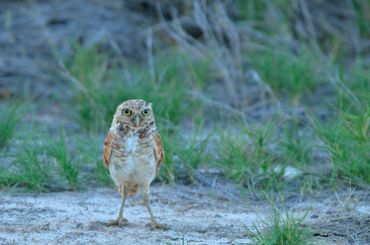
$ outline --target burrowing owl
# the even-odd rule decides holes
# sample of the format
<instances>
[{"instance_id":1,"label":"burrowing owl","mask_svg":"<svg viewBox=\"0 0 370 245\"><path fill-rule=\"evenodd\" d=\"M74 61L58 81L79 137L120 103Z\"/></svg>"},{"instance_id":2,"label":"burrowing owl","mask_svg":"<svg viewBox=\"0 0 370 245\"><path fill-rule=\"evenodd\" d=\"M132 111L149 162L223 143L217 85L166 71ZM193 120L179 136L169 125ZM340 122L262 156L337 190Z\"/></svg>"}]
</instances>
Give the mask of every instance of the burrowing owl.
<instances>
[{"instance_id":1,"label":"burrowing owl","mask_svg":"<svg viewBox=\"0 0 370 245\"><path fill-rule=\"evenodd\" d=\"M103 157L104 165L109 169L110 175L117 186L122 196L122 202L117 219L109 223L111 225L123 225L128 223L127 219L123 218L123 211L126 198L129 194L135 194L139 190L143 195L144 203L151 217L151 224L149 224L152 228L167 229L166 225L157 223L150 206L149 191L150 185L159 169L164 157L164 153L159 133L157 132L156 127L155 120L151 104L143 100L137 99L126 101L119 105L114 115L112 123L106 138Z\"/></svg>"}]
</instances>

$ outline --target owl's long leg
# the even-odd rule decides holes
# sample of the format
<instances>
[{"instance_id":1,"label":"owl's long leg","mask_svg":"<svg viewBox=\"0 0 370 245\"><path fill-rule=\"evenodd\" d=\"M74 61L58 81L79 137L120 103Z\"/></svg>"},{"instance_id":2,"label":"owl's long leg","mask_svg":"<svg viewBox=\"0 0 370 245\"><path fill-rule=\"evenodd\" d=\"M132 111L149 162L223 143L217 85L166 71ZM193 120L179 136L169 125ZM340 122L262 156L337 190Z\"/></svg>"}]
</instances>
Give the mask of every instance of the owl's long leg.
<instances>
[{"instance_id":1,"label":"owl's long leg","mask_svg":"<svg viewBox=\"0 0 370 245\"><path fill-rule=\"evenodd\" d=\"M112 221L108 223L108 226L122 226L128 224L128 220L124 218L123 217L123 212L126 199L128 194L128 190L124 186L120 186L119 188L119 192L120 192L122 196L122 200L119 212L117 219Z\"/></svg>"},{"instance_id":2,"label":"owl's long leg","mask_svg":"<svg viewBox=\"0 0 370 245\"><path fill-rule=\"evenodd\" d=\"M151 218L151 223L147 225L153 229L160 229L167 230L168 228L166 224L159 224L156 219L151 209L150 203L149 190L149 186L145 188L143 197L144 201L144 204L148 210L149 213Z\"/></svg>"}]
</instances>

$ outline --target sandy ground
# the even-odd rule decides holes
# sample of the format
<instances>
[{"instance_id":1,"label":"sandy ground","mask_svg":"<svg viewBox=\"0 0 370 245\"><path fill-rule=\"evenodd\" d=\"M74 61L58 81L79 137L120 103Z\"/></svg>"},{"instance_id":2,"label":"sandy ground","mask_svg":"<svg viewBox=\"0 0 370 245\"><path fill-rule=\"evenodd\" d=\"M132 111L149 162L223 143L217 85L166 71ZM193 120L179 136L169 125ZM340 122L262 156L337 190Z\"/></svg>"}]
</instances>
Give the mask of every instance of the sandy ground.
<instances>
[{"instance_id":1,"label":"sandy ground","mask_svg":"<svg viewBox=\"0 0 370 245\"><path fill-rule=\"evenodd\" d=\"M107 227L105 223L117 216L120 200L118 193L110 189L100 189L81 192L65 192L41 194L10 194L2 193L0 200L1 215L0 228L0 244L151 244L181 243L183 239L190 243L213 244L228 244L232 242L250 242L245 236L245 227L252 221L256 221L256 215L245 206L240 203L233 202L215 194L215 190L207 188L176 185L172 186L153 186L152 191L152 207L160 222L168 224L170 229L166 231L152 230L144 225L149 222L149 216L139 196L130 198L127 203L124 216L129 220L129 225L122 227Z\"/></svg>"},{"instance_id":2,"label":"sandy ground","mask_svg":"<svg viewBox=\"0 0 370 245\"><path fill-rule=\"evenodd\" d=\"M153 209L160 222L168 224L171 229L167 231L152 230L144 225L149 222L149 216L139 197L130 198L127 203L124 216L129 220L129 225L122 227L106 227L106 222L116 217L120 201L118 193L111 189L99 189L80 192L63 192L40 194L24 194L0 193L0 244L182 244L183 240L187 244L251 244L252 242L247 236L247 228L252 229L254 224L262 224L261 220L268 215L271 209L265 202L248 202L228 197L211 187L176 185L155 185L152 189L152 203ZM313 244L370 244L370 204L343 192L338 197L330 196L323 198L300 200L296 200L288 205L289 210L299 216L308 211L305 222L313 227Z\"/></svg>"}]
</instances>

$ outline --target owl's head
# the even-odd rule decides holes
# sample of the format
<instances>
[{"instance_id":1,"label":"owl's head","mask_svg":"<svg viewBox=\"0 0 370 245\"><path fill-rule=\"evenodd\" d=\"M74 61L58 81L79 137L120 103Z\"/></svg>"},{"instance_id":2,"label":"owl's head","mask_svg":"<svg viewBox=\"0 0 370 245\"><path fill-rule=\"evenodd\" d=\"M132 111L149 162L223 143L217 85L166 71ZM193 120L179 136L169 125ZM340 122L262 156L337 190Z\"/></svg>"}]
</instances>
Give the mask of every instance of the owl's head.
<instances>
[{"instance_id":1,"label":"owl's head","mask_svg":"<svg viewBox=\"0 0 370 245\"><path fill-rule=\"evenodd\" d=\"M151 123L154 123L154 116L152 108L152 104L140 99L129 100L125 101L118 106L115 114L113 120L113 124L121 123L127 125L131 127L136 128L142 127Z\"/></svg>"}]
</instances>

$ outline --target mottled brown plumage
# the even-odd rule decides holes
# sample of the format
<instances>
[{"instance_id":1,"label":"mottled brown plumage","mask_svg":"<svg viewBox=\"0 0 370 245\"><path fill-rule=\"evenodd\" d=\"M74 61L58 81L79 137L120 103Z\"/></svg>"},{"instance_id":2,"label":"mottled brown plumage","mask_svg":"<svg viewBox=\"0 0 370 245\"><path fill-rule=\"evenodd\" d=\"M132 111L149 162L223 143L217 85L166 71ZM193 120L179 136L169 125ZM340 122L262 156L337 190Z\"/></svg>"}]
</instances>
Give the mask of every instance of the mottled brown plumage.
<instances>
[{"instance_id":1,"label":"mottled brown plumage","mask_svg":"<svg viewBox=\"0 0 370 245\"><path fill-rule=\"evenodd\" d=\"M128 222L123 217L123 210L125 201L128 194L135 194L138 190L143 192L144 199L144 203L148 210L152 221L150 225L153 228L161 228L165 230L166 226L158 223L152 213L149 198L149 191L150 185L159 169L164 157L164 152L160 136L156 128L155 120L151 104L143 100L128 100L118 106L104 144L103 163L108 169L113 180L118 187L122 197L122 202L119 214L117 219L109 224L114 225L121 225Z\"/></svg>"}]
</instances>

